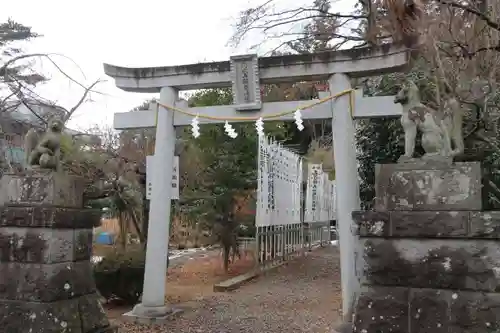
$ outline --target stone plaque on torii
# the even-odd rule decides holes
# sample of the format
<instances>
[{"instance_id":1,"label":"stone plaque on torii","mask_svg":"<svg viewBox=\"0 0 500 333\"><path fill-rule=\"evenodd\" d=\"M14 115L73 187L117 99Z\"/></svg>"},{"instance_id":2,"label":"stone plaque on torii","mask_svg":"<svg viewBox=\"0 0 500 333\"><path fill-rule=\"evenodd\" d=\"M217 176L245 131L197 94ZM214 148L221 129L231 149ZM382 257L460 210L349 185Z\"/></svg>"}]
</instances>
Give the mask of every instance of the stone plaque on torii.
<instances>
[{"instance_id":1,"label":"stone plaque on torii","mask_svg":"<svg viewBox=\"0 0 500 333\"><path fill-rule=\"evenodd\" d=\"M161 105L184 108L186 102L179 100L178 91L185 90L232 87L235 105L187 108L190 113L225 118L250 116L257 118L287 110L299 109L316 101L296 101L261 103L260 84L321 80L328 80L331 95L351 89L350 77L362 77L399 71L408 64L408 50L397 45L385 45L380 47L333 51L302 55L275 56L259 58L255 55L236 56L227 61L178 66L146 68L126 68L104 64L105 73L115 79L116 86L126 91L137 92L160 92L160 104L158 110L136 111L115 114L113 126L117 129L156 128L155 163L162 165L173 165L175 135L174 126L190 126L192 118L188 115L170 110ZM354 93L354 108L351 115L349 93L303 111L303 119L332 119L337 191L343 195L337 196L337 216L340 244L342 290L344 315L348 313L359 285L355 272L354 261L358 243L351 214L360 208L360 204L353 118L388 116L400 116L402 106L394 103L394 96L363 97L361 90ZM148 252L146 256L146 270L142 303L136 306L131 314L137 316L163 316L167 310L164 299L166 271L166 261L157 260L158 254L152 253L152 248L167 256L169 224L164 222L170 220L170 205L164 203L165 198L171 198L171 168L154 168L155 187L152 195L148 236ZM199 123L216 123L221 121L201 118ZM293 113L274 120L293 120Z\"/></svg>"},{"instance_id":2,"label":"stone plaque on torii","mask_svg":"<svg viewBox=\"0 0 500 333\"><path fill-rule=\"evenodd\" d=\"M259 75L258 58L256 54L248 54L250 55L232 56L230 62L233 98L233 102L237 111L254 110L260 110L262 106L261 101L260 80Z\"/></svg>"}]
</instances>

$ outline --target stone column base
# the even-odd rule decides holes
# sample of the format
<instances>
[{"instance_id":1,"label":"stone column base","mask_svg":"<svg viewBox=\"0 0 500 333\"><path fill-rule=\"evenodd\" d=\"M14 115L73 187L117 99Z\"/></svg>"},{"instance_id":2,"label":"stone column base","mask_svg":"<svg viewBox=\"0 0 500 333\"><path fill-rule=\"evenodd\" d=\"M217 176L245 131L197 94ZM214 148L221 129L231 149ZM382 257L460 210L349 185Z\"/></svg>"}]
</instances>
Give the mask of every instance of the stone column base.
<instances>
[{"instance_id":1,"label":"stone column base","mask_svg":"<svg viewBox=\"0 0 500 333\"><path fill-rule=\"evenodd\" d=\"M123 315L124 319L130 322L144 324L162 324L177 315L183 312L182 309L165 306L157 307L152 307L144 306L141 302L134 307L132 311L128 312Z\"/></svg>"},{"instance_id":2,"label":"stone column base","mask_svg":"<svg viewBox=\"0 0 500 333\"><path fill-rule=\"evenodd\" d=\"M333 329L334 330L330 333L351 333L353 332L352 323L348 323L346 322L339 325Z\"/></svg>"},{"instance_id":3,"label":"stone column base","mask_svg":"<svg viewBox=\"0 0 500 333\"><path fill-rule=\"evenodd\" d=\"M84 185L81 178L48 170L39 170L23 174L5 174L0 179L0 262L0 332L19 333L109 333L118 331L110 325L97 294L91 261L93 227L100 225L101 211L83 208L82 190Z\"/></svg>"},{"instance_id":4,"label":"stone column base","mask_svg":"<svg viewBox=\"0 0 500 333\"><path fill-rule=\"evenodd\" d=\"M115 328L110 326L103 309L97 299L97 295L93 294L65 300L60 300L48 303L20 301L18 300L0 300L0 326L8 332L56 333L73 331L84 333L98 333L96 332L109 333L116 332Z\"/></svg>"}]
</instances>

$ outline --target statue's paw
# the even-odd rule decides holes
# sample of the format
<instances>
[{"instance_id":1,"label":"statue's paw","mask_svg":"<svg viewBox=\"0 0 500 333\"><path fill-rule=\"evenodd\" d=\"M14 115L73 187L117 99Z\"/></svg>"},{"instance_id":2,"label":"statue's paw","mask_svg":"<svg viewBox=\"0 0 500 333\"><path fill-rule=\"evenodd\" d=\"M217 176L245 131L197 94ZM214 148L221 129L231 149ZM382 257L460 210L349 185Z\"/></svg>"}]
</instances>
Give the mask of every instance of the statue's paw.
<instances>
[{"instance_id":1,"label":"statue's paw","mask_svg":"<svg viewBox=\"0 0 500 333\"><path fill-rule=\"evenodd\" d=\"M455 157L461 157L465 155L463 150L458 149L454 149L450 154L450 156Z\"/></svg>"},{"instance_id":2,"label":"statue's paw","mask_svg":"<svg viewBox=\"0 0 500 333\"><path fill-rule=\"evenodd\" d=\"M437 161L446 160L450 158L450 156L445 154L443 154L440 152L435 152L433 153L427 153L422 156L422 160Z\"/></svg>"},{"instance_id":3,"label":"statue's paw","mask_svg":"<svg viewBox=\"0 0 500 333\"><path fill-rule=\"evenodd\" d=\"M439 156L444 158L452 156L452 152L450 151L444 151L440 153Z\"/></svg>"},{"instance_id":4,"label":"statue's paw","mask_svg":"<svg viewBox=\"0 0 500 333\"><path fill-rule=\"evenodd\" d=\"M55 170L57 165L55 164L54 159L53 157L48 154L42 154L41 158L40 156L39 164L40 168L44 169L48 169Z\"/></svg>"},{"instance_id":5,"label":"statue's paw","mask_svg":"<svg viewBox=\"0 0 500 333\"><path fill-rule=\"evenodd\" d=\"M409 157L405 155L403 155L398 159L398 163L402 163L411 162L415 160L413 157Z\"/></svg>"}]
</instances>

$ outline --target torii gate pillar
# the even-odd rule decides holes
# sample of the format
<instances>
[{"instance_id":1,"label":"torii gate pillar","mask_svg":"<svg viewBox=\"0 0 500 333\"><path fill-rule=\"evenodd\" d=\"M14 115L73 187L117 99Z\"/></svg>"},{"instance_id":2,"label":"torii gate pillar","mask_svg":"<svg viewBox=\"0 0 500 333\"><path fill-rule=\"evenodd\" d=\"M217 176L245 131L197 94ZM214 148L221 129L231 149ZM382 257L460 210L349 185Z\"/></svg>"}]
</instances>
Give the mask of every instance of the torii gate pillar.
<instances>
[{"instance_id":1,"label":"torii gate pillar","mask_svg":"<svg viewBox=\"0 0 500 333\"><path fill-rule=\"evenodd\" d=\"M159 106L157 117L155 146L153 164L153 173L154 185L152 189L152 199L150 205L148 236L142 303L136 305L132 311L131 316L159 318L169 315L170 309L165 306L165 279L167 271L167 264L171 208L170 200L159 200L159 198L170 198L172 189L171 185L172 179L172 166L174 158L175 141L174 116L172 111ZM178 97L178 91L171 87L162 87L160 93L160 103L164 105L174 105Z\"/></svg>"},{"instance_id":2,"label":"torii gate pillar","mask_svg":"<svg viewBox=\"0 0 500 333\"><path fill-rule=\"evenodd\" d=\"M336 203L337 221L337 225L340 251L341 269L342 295L343 312L346 316L353 303L353 298L359 287L359 281L355 278L355 249L358 242L353 229L354 223L352 217L352 212L360 209L359 185L355 144L355 131L350 109L350 95L346 94L332 101L333 107L332 127L335 169L337 175L336 180ZM334 74L329 79L330 93L333 95L351 88L350 79L346 74Z\"/></svg>"}]
</instances>

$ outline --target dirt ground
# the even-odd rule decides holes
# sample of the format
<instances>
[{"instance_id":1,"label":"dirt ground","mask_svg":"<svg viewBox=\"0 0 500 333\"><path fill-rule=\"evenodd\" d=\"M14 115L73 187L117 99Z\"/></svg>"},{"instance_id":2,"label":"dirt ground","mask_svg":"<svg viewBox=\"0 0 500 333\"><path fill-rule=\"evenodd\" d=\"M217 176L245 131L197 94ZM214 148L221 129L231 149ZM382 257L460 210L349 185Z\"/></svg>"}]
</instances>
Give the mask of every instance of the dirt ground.
<instances>
[{"instance_id":1,"label":"dirt ground","mask_svg":"<svg viewBox=\"0 0 500 333\"><path fill-rule=\"evenodd\" d=\"M242 332L247 333L309 332L320 333L331 332L340 317L341 301L339 259L338 250L334 247L326 247L312 252L260 277L235 291L227 293L214 293L212 289L215 282L225 279L219 256L202 259L195 259L181 267L172 269L168 281L167 298L170 304L183 309L183 313L161 326L152 326L140 325L123 322L120 315L125 309L109 309L108 314L113 324L119 326L122 333L150 332L189 333L229 333ZM248 257L233 264L230 275L236 275L249 270L253 266L252 258Z\"/></svg>"}]
</instances>

